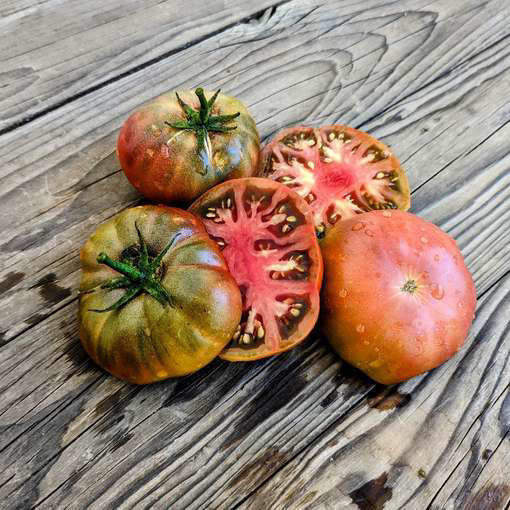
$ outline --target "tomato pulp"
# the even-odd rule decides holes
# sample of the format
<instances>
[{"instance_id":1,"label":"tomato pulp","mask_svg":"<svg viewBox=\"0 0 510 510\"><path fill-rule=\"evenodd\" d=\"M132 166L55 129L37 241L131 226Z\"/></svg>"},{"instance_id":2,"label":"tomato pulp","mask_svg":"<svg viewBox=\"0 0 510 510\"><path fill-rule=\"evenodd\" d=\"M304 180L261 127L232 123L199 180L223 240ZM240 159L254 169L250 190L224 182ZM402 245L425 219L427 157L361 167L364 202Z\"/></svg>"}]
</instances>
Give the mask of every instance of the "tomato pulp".
<instances>
[{"instance_id":1,"label":"tomato pulp","mask_svg":"<svg viewBox=\"0 0 510 510\"><path fill-rule=\"evenodd\" d=\"M283 183L294 190L308 202L313 210L314 220L319 237L323 236L329 228L339 221L347 219L356 214L376 209L397 209L407 210L410 205L410 196L407 178L397 159L386 145L367 134L347 126L333 125L316 129L307 127L294 127L281 131L264 149L262 155L262 175Z\"/></svg>"},{"instance_id":2,"label":"tomato pulp","mask_svg":"<svg viewBox=\"0 0 510 510\"><path fill-rule=\"evenodd\" d=\"M322 259L314 231L311 211L303 199L283 185L271 180L259 178L244 178L225 182L208 191L193 204L190 210L202 218L209 233L220 247L229 269L240 288L243 299L243 312L241 323L221 357L233 361L258 359L290 349L306 337L316 322L319 311L319 291L322 279Z\"/></svg>"}]
</instances>

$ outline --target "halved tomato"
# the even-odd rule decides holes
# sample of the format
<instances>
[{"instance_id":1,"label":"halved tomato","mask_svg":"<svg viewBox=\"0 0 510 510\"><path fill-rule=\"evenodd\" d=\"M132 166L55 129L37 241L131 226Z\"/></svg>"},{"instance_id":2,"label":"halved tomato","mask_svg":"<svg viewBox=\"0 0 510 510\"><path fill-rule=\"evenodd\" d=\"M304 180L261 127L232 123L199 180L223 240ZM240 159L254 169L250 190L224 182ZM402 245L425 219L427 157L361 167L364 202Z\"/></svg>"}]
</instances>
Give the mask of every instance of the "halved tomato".
<instances>
[{"instance_id":1,"label":"halved tomato","mask_svg":"<svg viewBox=\"0 0 510 510\"><path fill-rule=\"evenodd\" d=\"M314 219L318 236L322 237L329 227L356 214L376 209L398 209L407 210L410 205L410 195L407 177L398 160L386 145L368 134L350 127L341 125L332 125L319 128L303 127L294 127L282 131L263 149L261 175L281 182L293 189L309 203L313 211Z\"/></svg>"},{"instance_id":2,"label":"halved tomato","mask_svg":"<svg viewBox=\"0 0 510 510\"><path fill-rule=\"evenodd\" d=\"M314 230L311 210L301 197L279 182L261 178L244 178L225 182L211 189L192 204L190 210L202 218L208 232L220 247L229 269L240 288L243 301L243 313L240 325L229 344L220 356L231 361L255 360L288 350L303 340L315 325L319 311L319 293L323 271L322 258Z\"/></svg>"}]
</instances>

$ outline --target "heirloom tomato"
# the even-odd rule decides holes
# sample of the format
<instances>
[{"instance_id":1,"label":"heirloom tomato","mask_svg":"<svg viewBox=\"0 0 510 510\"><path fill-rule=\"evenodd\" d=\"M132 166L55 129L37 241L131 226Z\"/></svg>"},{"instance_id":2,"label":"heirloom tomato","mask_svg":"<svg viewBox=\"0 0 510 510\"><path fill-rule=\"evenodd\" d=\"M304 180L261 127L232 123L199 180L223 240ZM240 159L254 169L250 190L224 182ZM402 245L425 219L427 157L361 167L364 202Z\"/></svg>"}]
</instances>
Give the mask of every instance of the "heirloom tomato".
<instances>
[{"instance_id":1,"label":"heirloom tomato","mask_svg":"<svg viewBox=\"0 0 510 510\"><path fill-rule=\"evenodd\" d=\"M373 211L341 222L329 231L321 244L325 267L325 281L322 297L322 320L325 336L341 357L377 381L384 384L397 383L434 368L452 356L463 344L473 319L476 299L473 281L455 241L436 226L414 215L400 211Z\"/></svg>"},{"instance_id":2,"label":"heirloom tomato","mask_svg":"<svg viewBox=\"0 0 510 510\"><path fill-rule=\"evenodd\" d=\"M323 237L327 229L339 221L347 219L358 213L378 209L397 209L407 210L410 205L410 196L407 178L397 159L387 146L368 134L347 126L339 125L332 125L319 128L303 127L294 127L281 131L263 150L261 161L261 175L282 182L303 197L311 206L318 236Z\"/></svg>"},{"instance_id":3,"label":"heirloom tomato","mask_svg":"<svg viewBox=\"0 0 510 510\"><path fill-rule=\"evenodd\" d=\"M201 368L215 358L230 340L240 321L241 309L241 297L238 287L228 272L225 262L216 244L209 237L202 223L187 211L161 206L140 206L126 210L99 226L81 250L82 275L80 287L80 335L84 348L96 363L117 377L140 384L188 374Z\"/></svg>"},{"instance_id":4,"label":"heirloom tomato","mask_svg":"<svg viewBox=\"0 0 510 510\"><path fill-rule=\"evenodd\" d=\"M202 218L209 233L220 247L230 270L240 288L243 300L243 312L241 322L230 343L220 356L231 361L253 360L273 355L292 348L306 337L316 322L319 311L319 291L322 279L322 259L316 238L310 209L301 197L283 185L271 180L259 178L246 178L224 182L208 191L191 206L191 211Z\"/></svg>"},{"instance_id":5,"label":"heirloom tomato","mask_svg":"<svg viewBox=\"0 0 510 510\"><path fill-rule=\"evenodd\" d=\"M149 199L166 202L189 202L214 185L226 179L249 176L256 173L259 159L259 138L254 121L243 104L235 98L217 92L213 94L198 87L195 92L187 91L166 93L141 107L128 118L122 127L118 138L117 151L121 165L131 184Z\"/></svg>"}]
</instances>

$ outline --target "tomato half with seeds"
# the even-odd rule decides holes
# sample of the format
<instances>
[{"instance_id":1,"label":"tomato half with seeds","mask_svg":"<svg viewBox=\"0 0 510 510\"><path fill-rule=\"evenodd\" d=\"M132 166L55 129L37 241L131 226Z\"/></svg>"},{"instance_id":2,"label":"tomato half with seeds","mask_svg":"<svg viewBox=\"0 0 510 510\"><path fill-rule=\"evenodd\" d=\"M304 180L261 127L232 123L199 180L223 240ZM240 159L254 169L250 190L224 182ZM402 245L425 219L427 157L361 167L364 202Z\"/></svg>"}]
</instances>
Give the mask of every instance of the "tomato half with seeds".
<instances>
[{"instance_id":1,"label":"tomato half with seeds","mask_svg":"<svg viewBox=\"0 0 510 510\"><path fill-rule=\"evenodd\" d=\"M80 336L84 348L96 363L117 377L135 383L143 384L192 373L212 361L229 342L239 323L241 312L241 295L216 244L210 239L201 221L187 211L161 206L142 206L126 210L99 226L81 250L82 277L80 287Z\"/></svg>"},{"instance_id":2,"label":"tomato half with seeds","mask_svg":"<svg viewBox=\"0 0 510 510\"><path fill-rule=\"evenodd\" d=\"M247 178L224 182L208 191L191 206L190 210L202 218L209 233L220 247L230 270L240 288L243 299L243 310L241 322L230 343L220 356L231 361L253 360L273 355L292 348L304 339L315 325L319 311L319 291L322 279L322 259L316 238L310 209L301 197L278 182L260 178Z\"/></svg>"},{"instance_id":3,"label":"tomato half with seeds","mask_svg":"<svg viewBox=\"0 0 510 510\"><path fill-rule=\"evenodd\" d=\"M325 267L325 282L322 295L322 322L325 335L339 355L377 381L384 384L397 383L434 368L452 356L463 344L473 319L476 301L474 283L455 241L436 226L412 214L400 211L373 211L339 223L328 232L321 245Z\"/></svg>"},{"instance_id":4,"label":"tomato half with seeds","mask_svg":"<svg viewBox=\"0 0 510 510\"><path fill-rule=\"evenodd\" d=\"M254 121L244 104L236 98L218 92L214 93L198 88L194 91L182 91L165 93L139 108L124 123L119 134L117 146L118 157L125 174L133 186L147 198L160 202L189 203L212 186L227 179L255 175L259 160L259 137Z\"/></svg>"},{"instance_id":5,"label":"tomato half with seeds","mask_svg":"<svg viewBox=\"0 0 510 510\"><path fill-rule=\"evenodd\" d=\"M347 219L359 213L379 209L396 209L407 210L410 205L410 195L407 177L398 160L387 146L368 134L345 125L332 125L319 128L303 127L294 127L281 131L263 150L261 162L261 175L282 182L303 197L311 206L318 236L322 237L329 228L339 221Z\"/></svg>"}]
</instances>

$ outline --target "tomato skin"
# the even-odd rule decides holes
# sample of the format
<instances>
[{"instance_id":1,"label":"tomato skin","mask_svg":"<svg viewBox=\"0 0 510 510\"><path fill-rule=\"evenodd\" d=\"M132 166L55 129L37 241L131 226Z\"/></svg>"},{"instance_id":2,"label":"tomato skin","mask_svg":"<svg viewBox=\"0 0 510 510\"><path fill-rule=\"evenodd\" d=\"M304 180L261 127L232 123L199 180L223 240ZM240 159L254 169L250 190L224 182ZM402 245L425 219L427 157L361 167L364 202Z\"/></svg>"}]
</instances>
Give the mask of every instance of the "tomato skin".
<instances>
[{"instance_id":1,"label":"tomato skin","mask_svg":"<svg viewBox=\"0 0 510 510\"><path fill-rule=\"evenodd\" d=\"M403 381L436 367L449 358L463 345L474 316L476 297L473 281L454 240L436 226L414 215L400 211L373 211L339 223L326 236L321 246L325 264L325 280L322 293L322 323L325 336L340 356L379 383L391 384Z\"/></svg>"},{"instance_id":2,"label":"tomato skin","mask_svg":"<svg viewBox=\"0 0 510 510\"><path fill-rule=\"evenodd\" d=\"M141 206L125 210L98 227L83 247L80 254L82 273L80 288L80 338L86 351L96 363L115 376L133 383L144 384L191 373L201 368L214 359L229 341L240 320L242 303L239 289L228 272L225 262L215 243L208 236L202 223L188 212L163 206ZM146 293L141 294L117 311L98 312L91 309L103 309L118 300L125 293L124 289L109 290L99 288L102 284L120 275L112 269L96 262L99 252L107 252L113 259L121 259L123 252L137 243L136 221L153 253L159 253L172 237L177 234L179 238L163 258L161 283L174 301L173 305L163 305Z\"/></svg>"},{"instance_id":3,"label":"tomato skin","mask_svg":"<svg viewBox=\"0 0 510 510\"><path fill-rule=\"evenodd\" d=\"M320 290L323 274L323 265L319 245L315 235L311 210L302 198L284 185L269 179L252 177L227 181L218 185L197 199L190 207L190 211L202 218L209 233L222 247L222 251L231 272L242 291L244 308L240 328L230 343L220 354L221 358L230 361L253 361L284 352L294 347L306 338L316 323L319 315L320 301ZM251 336L248 345L242 344L243 334L249 332ZM261 325L263 332L259 338L257 334Z\"/></svg>"},{"instance_id":4,"label":"tomato skin","mask_svg":"<svg viewBox=\"0 0 510 510\"><path fill-rule=\"evenodd\" d=\"M175 92L167 92L136 110L125 122L120 131L117 144L118 158L127 178L136 189L146 197L154 201L188 203L216 184L226 179L249 176L256 174L259 158L259 136L253 119L242 102L232 97L220 93L213 109L215 115L226 115L240 112L240 116L234 120L237 128L227 133L210 132L212 154L208 155L206 151L198 152L196 133L172 128L165 123L183 119L183 112L177 100ZM199 102L196 95L191 91L178 91L179 96L188 104L194 108L199 108ZM212 97L212 92L205 91L208 98Z\"/></svg>"}]
</instances>

